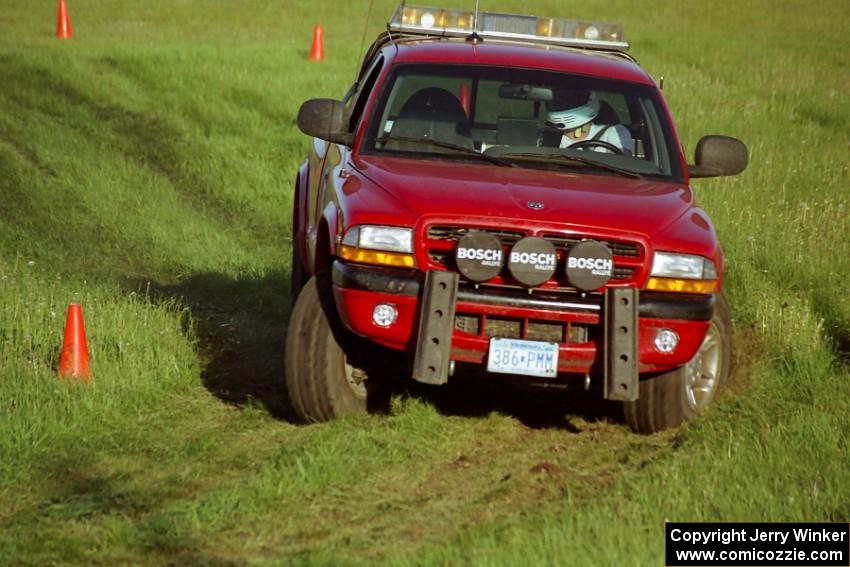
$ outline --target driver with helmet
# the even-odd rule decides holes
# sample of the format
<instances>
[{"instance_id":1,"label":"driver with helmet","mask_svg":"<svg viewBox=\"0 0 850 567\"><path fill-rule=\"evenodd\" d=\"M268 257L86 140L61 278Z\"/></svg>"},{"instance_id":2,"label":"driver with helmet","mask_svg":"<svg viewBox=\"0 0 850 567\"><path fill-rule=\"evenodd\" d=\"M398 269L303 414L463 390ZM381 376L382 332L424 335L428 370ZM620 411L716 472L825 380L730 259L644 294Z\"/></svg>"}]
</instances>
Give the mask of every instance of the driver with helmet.
<instances>
[{"instance_id":1,"label":"driver with helmet","mask_svg":"<svg viewBox=\"0 0 850 567\"><path fill-rule=\"evenodd\" d=\"M554 92L552 100L546 102L547 116L547 126L560 134L559 141L553 140L551 144L564 149L573 146L599 152L618 153L633 156L633 142L629 130L621 124L606 124L595 122L599 117L602 104L597 92L591 90L559 89Z\"/></svg>"}]
</instances>

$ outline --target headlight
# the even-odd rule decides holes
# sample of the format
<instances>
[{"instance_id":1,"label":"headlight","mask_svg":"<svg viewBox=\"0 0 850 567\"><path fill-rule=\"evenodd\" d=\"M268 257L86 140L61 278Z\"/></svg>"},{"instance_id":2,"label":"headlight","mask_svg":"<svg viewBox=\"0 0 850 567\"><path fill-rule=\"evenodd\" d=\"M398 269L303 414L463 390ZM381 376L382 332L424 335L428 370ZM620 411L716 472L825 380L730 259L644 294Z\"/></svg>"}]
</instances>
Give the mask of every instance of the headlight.
<instances>
[{"instance_id":1,"label":"headlight","mask_svg":"<svg viewBox=\"0 0 850 567\"><path fill-rule=\"evenodd\" d=\"M665 252L655 252L650 278L645 289L659 291L705 294L715 293L718 289L717 272L714 263L709 259L698 255L680 254Z\"/></svg>"},{"instance_id":2,"label":"headlight","mask_svg":"<svg viewBox=\"0 0 850 567\"><path fill-rule=\"evenodd\" d=\"M654 256L651 275L657 277L685 278L686 279L704 279L704 268L705 262L712 263L701 256L682 254L676 254L664 252L656 252Z\"/></svg>"},{"instance_id":3,"label":"headlight","mask_svg":"<svg viewBox=\"0 0 850 567\"><path fill-rule=\"evenodd\" d=\"M364 225L351 228L345 235L342 241L340 249L340 255L343 259L356 262L404 267L414 267L415 263L412 254L412 230L408 228L382 226Z\"/></svg>"},{"instance_id":4,"label":"headlight","mask_svg":"<svg viewBox=\"0 0 850 567\"><path fill-rule=\"evenodd\" d=\"M361 226L352 230L357 231L359 228L359 238L358 247L363 248L405 253L412 253L412 233L411 229L405 228L381 226Z\"/></svg>"}]
</instances>

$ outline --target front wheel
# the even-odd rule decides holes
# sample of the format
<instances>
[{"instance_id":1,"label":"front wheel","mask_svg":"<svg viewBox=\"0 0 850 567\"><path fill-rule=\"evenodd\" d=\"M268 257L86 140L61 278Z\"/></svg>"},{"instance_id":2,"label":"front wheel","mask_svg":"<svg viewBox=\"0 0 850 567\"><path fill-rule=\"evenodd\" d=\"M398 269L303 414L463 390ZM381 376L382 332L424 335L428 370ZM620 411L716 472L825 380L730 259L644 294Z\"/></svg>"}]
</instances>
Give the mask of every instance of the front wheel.
<instances>
[{"instance_id":1,"label":"front wheel","mask_svg":"<svg viewBox=\"0 0 850 567\"><path fill-rule=\"evenodd\" d=\"M285 358L286 385L292 406L298 416L306 421L313 422L326 421L342 416L359 414L367 412L367 392L365 372L351 363L345 351L354 352L355 337L343 327L339 320L333 300L330 282L320 281L314 276L306 283L296 299L287 335Z\"/></svg>"},{"instance_id":2,"label":"front wheel","mask_svg":"<svg viewBox=\"0 0 850 567\"><path fill-rule=\"evenodd\" d=\"M727 381L730 372L731 356L731 326L729 309L724 297L718 294L715 298L714 314L703 342L693 359L684 366L657 376L641 380L638 401L623 403L625 420L636 433L651 433L678 426L702 413L716 397Z\"/></svg>"},{"instance_id":3,"label":"front wheel","mask_svg":"<svg viewBox=\"0 0 850 567\"><path fill-rule=\"evenodd\" d=\"M291 245L290 289L290 310L294 309L297 298L299 294L306 282L306 274L303 265L301 251L301 244L296 240L295 233L293 229L293 237Z\"/></svg>"}]
</instances>

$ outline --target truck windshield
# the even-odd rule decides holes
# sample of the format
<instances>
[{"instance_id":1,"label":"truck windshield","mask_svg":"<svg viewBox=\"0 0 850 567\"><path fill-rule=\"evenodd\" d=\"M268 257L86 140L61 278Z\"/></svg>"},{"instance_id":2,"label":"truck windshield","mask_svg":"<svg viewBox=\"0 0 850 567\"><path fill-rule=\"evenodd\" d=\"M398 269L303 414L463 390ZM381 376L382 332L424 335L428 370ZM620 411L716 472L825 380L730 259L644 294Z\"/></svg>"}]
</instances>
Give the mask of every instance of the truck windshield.
<instances>
[{"instance_id":1,"label":"truck windshield","mask_svg":"<svg viewBox=\"0 0 850 567\"><path fill-rule=\"evenodd\" d=\"M578 170L592 174L658 178L680 182L682 175L676 146L657 91L652 87L569 74L516 68L410 64L398 66L393 70L369 123L362 147L363 153L385 153L413 157L466 160L475 159L474 152L498 159L490 162L507 162L519 167ZM436 143L419 143L428 139Z\"/></svg>"}]
</instances>

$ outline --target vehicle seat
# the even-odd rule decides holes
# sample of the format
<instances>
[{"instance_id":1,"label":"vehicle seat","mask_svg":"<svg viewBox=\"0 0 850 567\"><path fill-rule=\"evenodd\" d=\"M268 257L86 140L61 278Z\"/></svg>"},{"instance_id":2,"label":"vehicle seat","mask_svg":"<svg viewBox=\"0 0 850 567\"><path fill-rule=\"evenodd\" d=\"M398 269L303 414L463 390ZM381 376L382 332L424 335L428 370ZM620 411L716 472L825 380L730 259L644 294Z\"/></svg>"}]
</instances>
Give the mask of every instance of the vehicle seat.
<instances>
[{"instance_id":1,"label":"vehicle seat","mask_svg":"<svg viewBox=\"0 0 850 567\"><path fill-rule=\"evenodd\" d=\"M618 115L611 105L605 101L600 101L600 110L595 122L599 124L612 125L621 125L625 127L629 130L632 140L634 151L634 156L643 159L648 159L647 151L644 147L645 128L643 124L622 124Z\"/></svg>"},{"instance_id":2,"label":"vehicle seat","mask_svg":"<svg viewBox=\"0 0 850 567\"><path fill-rule=\"evenodd\" d=\"M621 122L618 115L608 102L604 101L600 101L600 109L594 121L595 124L612 125L621 124Z\"/></svg>"},{"instance_id":3,"label":"vehicle seat","mask_svg":"<svg viewBox=\"0 0 850 567\"><path fill-rule=\"evenodd\" d=\"M539 131L537 119L531 119L507 117L498 117L497 122L497 144L511 146L536 146L538 143Z\"/></svg>"},{"instance_id":4,"label":"vehicle seat","mask_svg":"<svg viewBox=\"0 0 850 567\"><path fill-rule=\"evenodd\" d=\"M394 122L391 137L426 138L473 149L473 143L470 134L468 119L462 105L456 96L444 89L436 87L427 87L416 92L404 103Z\"/></svg>"}]
</instances>

